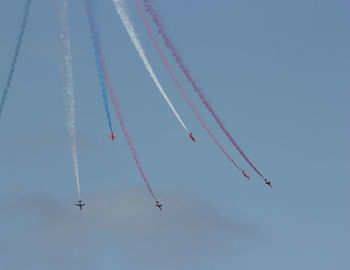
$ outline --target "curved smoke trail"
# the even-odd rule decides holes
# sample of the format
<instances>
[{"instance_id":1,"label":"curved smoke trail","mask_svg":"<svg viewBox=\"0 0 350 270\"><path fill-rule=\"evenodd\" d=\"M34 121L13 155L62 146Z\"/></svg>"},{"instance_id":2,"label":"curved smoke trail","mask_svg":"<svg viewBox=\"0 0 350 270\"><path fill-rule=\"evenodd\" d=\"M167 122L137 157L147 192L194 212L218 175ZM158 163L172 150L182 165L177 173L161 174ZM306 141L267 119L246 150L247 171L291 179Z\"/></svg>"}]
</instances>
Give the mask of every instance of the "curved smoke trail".
<instances>
[{"instance_id":1,"label":"curved smoke trail","mask_svg":"<svg viewBox=\"0 0 350 270\"><path fill-rule=\"evenodd\" d=\"M78 196L80 197L80 184L79 180L78 157L76 138L75 117L75 111L74 104L75 106L74 87L73 82L72 59L70 39L70 32L68 24L68 11L67 9L68 5L67 0L63 0L63 6L61 12L57 12L57 20L59 28L58 34L62 56L63 67L64 89L64 97L65 105L67 116L67 124L71 142L72 157L75 177Z\"/></svg>"},{"instance_id":2,"label":"curved smoke trail","mask_svg":"<svg viewBox=\"0 0 350 270\"><path fill-rule=\"evenodd\" d=\"M178 87L188 104L196 115L199 120L210 136L225 155L233 164L233 165L241 171L243 170L237 165L237 164L229 155L213 134L201 116L196 109L194 105L189 98L185 92L182 86L178 80L163 52L152 31L148 21L142 8L140 4L139 0L137 0L136 3L139 10L142 18L147 29L147 31L149 35L153 42L153 43L162 59L164 64L176 85Z\"/></svg>"},{"instance_id":3,"label":"curved smoke trail","mask_svg":"<svg viewBox=\"0 0 350 270\"><path fill-rule=\"evenodd\" d=\"M136 34L132 23L127 13L125 4L123 0L113 0L115 4L116 9L121 19L123 24L127 31L132 42L144 64L151 77L156 85L158 89L178 120L188 134L190 133L186 126L178 114L173 105L166 94L154 72L147 58L139 40Z\"/></svg>"},{"instance_id":4,"label":"curved smoke trail","mask_svg":"<svg viewBox=\"0 0 350 270\"><path fill-rule=\"evenodd\" d=\"M10 85L12 80L13 74L15 70L17 59L19 55L21 46L25 32L25 29L27 24L29 13L30 8L32 0L28 0L26 4L25 10L22 23L20 29L20 34L19 34L15 50L15 53L11 63L10 70L5 87L2 94L0 104L0 118L2 113L7 96Z\"/></svg>"},{"instance_id":5,"label":"curved smoke trail","mask_svg":"<svg viewBox=\"0 0 350 270\"><path fill-rule=\"evenodd\" d=\"M157 201L157 198L152 190L144 172L136 152L135 148L132 143L131 138L127 130L121 111L116 95L115 95L113 86L110 79L107 71L103 54L101 44L97 30L97 25L92 13L88 12L90 14L91 18L95 23L95 29L96 33L94 41L98 45L100 53L99 56L101 63L101 69L104 80L105 80L108 91L117 116L121 125L124 134L127 140L128 145L131 152L139 170L144 181L150 193L155 201ZM85 3L92 1L90 0L84 0ZM87 9L91 6L87 5Z\"/></svg>"},{"instance_id":6,"label":"curved smoke trail","mask_svg":"<svg viewBox=\"0 0 350 270\"><path fill-rule=\"evenodd\" d=\"M147 13L151 15L159 33L164 41L165 45L171 50L172 55L190 83L201 100L205 106L209 111L225 134L229 140L239 152L241 155L254 170L261 178L266 179L260 172L252 163L238 145L224 125L210 104L205 97L200 88L197 84L192 77L188 68L184 65L183 61L174 44L169 37L160 21L160 17L158 13L153 9L151 1L147 0L143 0L145 4Z\"/></svg>"},{"instance_id":7,"label":"curved smoke trail","mask_svg":"<svg viewBox=\"0 0 350 270\"><path fill-rule=\"evenodd\" d=\"M157 200L154 194L146 177L140 162L137 155L136 151L132 143L131 138L126 128L125 124L120 108L117 98L113 90L113 87L107 75L106 77L108 90L109 90L109 94L113 104L124 134L127 140L128 145L132 153L134 159L140 172L145 183L150 193L155 201L157 201Z\"/></svg>"},{"instance_id":8,"label":"curved smoke trail","mask_svg":"<svg viewBox=\"0 0 350 270\"><path fill-rule=\"evenodd\" d=\"M105 71L104 57L99 40L99 32L95 18L93 12L94 12L94 8L91 1L84 0L86 13L87 13L88 17L90 31L93 42L95 61L97 69L97 73L104 103L105 110L107 117L109 128L111 133L113 134L113 130L111 120L109 108L108 103L108 97L106 89L106 82L104 77Z\"/></svg>"}]
</instances>

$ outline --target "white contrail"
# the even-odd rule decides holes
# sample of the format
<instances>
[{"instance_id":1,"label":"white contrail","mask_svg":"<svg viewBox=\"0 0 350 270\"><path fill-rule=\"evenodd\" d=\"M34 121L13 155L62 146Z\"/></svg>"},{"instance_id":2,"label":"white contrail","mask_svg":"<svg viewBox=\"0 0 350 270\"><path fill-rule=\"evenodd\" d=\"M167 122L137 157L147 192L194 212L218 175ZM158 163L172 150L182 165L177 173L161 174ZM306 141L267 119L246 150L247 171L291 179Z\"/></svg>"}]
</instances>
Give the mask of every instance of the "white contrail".
<instances>
[{"instance_id":1,"label":"white contrail","mask_svg":"<svg viewBox=\"0 0 350 270\"><path fill-rule=\"evenodd\" d=\"M189 133L189 131L184 123L176 111L173 105L164 91L149 62L147 58L139 40L136 34L132 23L127 12L126 6L124 0L113 0L117 11L121 19L123 24L127 31L133 43L146 68L157 87L165 100L187 133Z\"/></svg>"},{"instance_id":2,"label":"white contrail","mask_svg":"<svg viewBox=\"0 0 350 270\"><path fill-rule=\"evenodd\" d=\"M63 61L64 96L65 106L67 117L67 122L68 130L70 137L71 141L72 155L73 165L78 195L80 199L80 195L79 172L78 165L78 157L76 141L75 120L75 111L74 106L75 104L73 80L72 61L71 47L70 42L70 32L68 24L68 12L67 7L68 5L67 0L62 0L63 7L61 11L57 11L57 20L59 28L59 33L58 31L61 52Z\"/></svg>"}]
</instances>

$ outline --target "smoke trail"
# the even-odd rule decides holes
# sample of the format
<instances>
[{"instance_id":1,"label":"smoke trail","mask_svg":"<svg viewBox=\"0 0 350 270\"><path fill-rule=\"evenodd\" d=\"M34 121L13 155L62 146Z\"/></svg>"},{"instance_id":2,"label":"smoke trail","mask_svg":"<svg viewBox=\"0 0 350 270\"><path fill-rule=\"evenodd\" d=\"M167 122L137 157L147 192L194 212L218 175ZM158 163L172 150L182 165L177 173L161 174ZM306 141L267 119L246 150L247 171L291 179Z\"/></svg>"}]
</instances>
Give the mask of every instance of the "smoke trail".
<instances>
[{"instance_id":1,"label":"smoke trail","mask_svg":"<svg viewBox=\"0 0 350 270\"><path fill-rule=\"evenodd\" d=\"M105 72L105 68L104 57L101 47L99 36L99 32L95 18L93 14L94 8L91 1L84 0L85 5L85 9L88 16L89 26L92 40L93 40L94 51L95 61L97 69L97 73L104 103L105 110L107 117L109 127L112 134L113 134L113 130L111 120L109 108L108 103L108 97L106 89L106 82L104 76Z\"/></svg>"},{"instance_id":2,"label":"smoke trail","mask_svg":"<svg viewBox=\"0 0 350 270\"><path fill-rule=\"evenodd\" d=\"M160 21L160 17L158 13L154 10L152 6L152 2L148 0L143 0L146 6L146 10L152 17L153 21L155 24L159 33L163 39L165 44L170 50L174 58L181 69L192 86L199 96L199 97L203 103L209 111L225 134L241 155L255 171L258 175L265 179L265 178L260 172L252 163L238 145L226 128L210 104L207 100L202 92L202 90L198 87L196 83L192 77L188 68L184 65L183 61L174 44L169 37Z\"/></svg>"},{"instance_id":3,"label":"smoke trail","mask_svg":"<svg viewBox=\"0 0 350 270\"><path fill-rule=\"evenodd\" d=\"M164 91L149 62L147 58L139 40L135 32L131 21L127 13L124 1L122 0L113 0L115 4L116 9L121 19L123 24L127 31L129 35L131 40L144 64L151 77L165 100L187 133L190 133L186 126L176 111L173 105Z\"/></svg>"},{"instance_id":4,"label":"smoke trail","mask_svg":"<svg viewBox=\"0 0 350 270\"><path fill-rule=\"evenodd\" d=\"M223 147L215 137L201 116L198 112L189 98L185 92L182 86L178 80L163 52L152 31L148 21L142 8L140 4L139 0L137 0L137 2L136 3L146 27L149 35L153 42L153 43L162 59L164 64L166 67L173 80L179 89L192 110L200 121L202 125L206 130L210 136L225 155L234 165L237 169L238 168L241 172L242 170L237 164L229 155Z\"/></svg>"},{"instance_id":5,"label":"smoke trail","mask_svg":"<svg viewBox=\"0 0 350 270\"><path fill-rule=\"evenodd\" d=\"M109 94L115 109L115 111L119 120L124 134L127 140L128 145L132 153L134 159L140 172L145 183L150 193L154 199L156 202L157 200L152 190L146 177L140 162L137 155L136 151L132 143L131 138L126 128L124 120L121 113L120 107L113 89L113 87L108 77L107 79L107 85L109 92Z\"/></svg>"},{"instance_id":6,"label":"smoke trail","mask_svg":"<svg viewBox=\"0 0 350 270\"><path fill-rule=\"evenodd\" d=\"M75 177L78 196L80 199L80 183L79 179L78 158L77 146L76 139L75 116L75 111L74 104L75 106L74 89L73 82L72 59L70 39L70 32L68 22L68 11L67 9L68 5L67 0L63 0L62 4L63 4L62 10L57 11L57 21L59 28L58 34L62 56L63 68L64 90L64 95L65 107L67 115L67 121L68 131L70 136L71 142L71 146L73 165Z\"/></svg>"},{"instance_id":7,"label":"smoke trail","mask_svg":"<svg viewBox=\"0 0 350 270\"><path fill-rule=\"evenodd\" d=\"M99 52L100 52L99 56L101 63L101 69L104 80L105 80L109 95L111 99L117 116L121 125L124 134L127 140L128 145L139 170L144 181L150 193L155 201L157 201L156 197L150 186L142 167L138 157L135 149L132 143L131 138L127 130L121 111L117 98L114 92L114 89L108 74L105 64L104 56L102 50L101 44L98 33L98 30L95 19L90 11L87 10L90 17L91 17L91 21L95 22L94 26L95 32L95 37L94 41L99 47ZM84 0L87 8L88 9L92 0Z\"/></svg>"},{"instance_id":8,"label":"smoke trail","mask_svg":"<svg viewBox=\"0 0 350 270\"><path fill-rule=\"evenodd\" d=\"M12 80L13 74L15 70L17 59L19 55L21 46L25 32L25 30L29 14L29 11L32 0L28 0L26 4L23 20L20 28L20 32L15 49L15 53L11 63L10 70L7 80L6 84L1 97L0 108L0 117L1 117L4 106L7 96L10 85Z\"/></svg>"}]
</instances>

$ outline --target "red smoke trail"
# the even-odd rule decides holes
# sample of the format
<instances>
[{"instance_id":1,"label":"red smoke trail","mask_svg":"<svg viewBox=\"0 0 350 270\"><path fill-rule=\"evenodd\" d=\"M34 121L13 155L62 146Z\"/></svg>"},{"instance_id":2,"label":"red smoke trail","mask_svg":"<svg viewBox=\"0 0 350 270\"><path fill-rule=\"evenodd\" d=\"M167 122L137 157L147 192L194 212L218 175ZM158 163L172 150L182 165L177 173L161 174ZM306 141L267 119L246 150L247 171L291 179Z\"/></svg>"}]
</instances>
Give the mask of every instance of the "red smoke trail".
<instances>
[{"instance_id":1,"label":"red smoke trail","mask_svg":"<svg viewBox=\"0 0 350 270\"><path fill-rule=\"evenodd\" d=\"M120 108L117 98L113 90L113 86L109 78L109 74L105 72L105 79L107 83L107 85L108 91L114 107L116 113L118 118L124 134L127 140L127 142L132 153L134 159L140 172L145 183L150 193L155 201L157 201L157 200L149 184L139 160L135 149L132 143L131 139L127 130L125 124Z\"/></svg>"},{"instance_id":2,"label":"red smoke trail","mask_svg":"<svg viewBox=\"0 0 350 270\"><path fill-rule=\"evenodd\" d=\"M175 47L173 43L165 31L163 26L160 21L160 17L156 11L152 7L151 1L147 0L143 0L145 4L147 13L149 13L152 17L153 21L156 25L159 33L163 39L166 45L170 50L177 63L185 75L187 79L191 84L199 96L203 103L210 112L218 124L230 141L232 143L242 156L255 171L258 175L265 179L265 178L260 172L252 163L238 145L226 128L209 103L206 99L200 88L193 79L188 68L184 64L180 55Z\"/></svg>"},{"instance_id":3,"label":"red smoke trail","mask_svg":"<svg viewBox=\"0 0 350 270\"><path fill-rule=\"evenodd\" d=\"M168 71L172 77L172 78L184 97L194 113L195 113L197 117L200 121L202 125L206 130L210 136L225 155L241 172L242 170L237 164L229 155L215 137L200 115L187 95L184 90L182 86L178 80L169 63L166 58L153 33L143 10L140 4L139 0L136 3L141 15L147 29L147 31L152 40L154 45L157 49Z\"/></svg>"},{"instance_id":4,"label":"red smoke trail","mask_svg":"<svg viewBox=\"0 0 350 270\"><path fill-rule=\"evenodd\" d=\"M93 13L88 10L89 6L87 0L84 1L86 5L88 14L93 22L94 22L93 26L94 34L93 39L94 37L94 44L97 48L97 55L95 51L95 53L98 57L98 61L99 67L98 65L99 76L103 74L103 78L106 84L108 91L110 97L124 134L127 140L128 145L131 151L138 168L147 187L154 200L157 201L157 200L149 184L137 155L136 151L133 145L130 137L125 125L125 123L121 113L120 107L115 94L113 86L111 82L110 77L107 71L106 64L102 50L101 41L100 43L99 33L96 20ZM92 3L88 0L90 5Z\"/></svg>"}]
</instances>

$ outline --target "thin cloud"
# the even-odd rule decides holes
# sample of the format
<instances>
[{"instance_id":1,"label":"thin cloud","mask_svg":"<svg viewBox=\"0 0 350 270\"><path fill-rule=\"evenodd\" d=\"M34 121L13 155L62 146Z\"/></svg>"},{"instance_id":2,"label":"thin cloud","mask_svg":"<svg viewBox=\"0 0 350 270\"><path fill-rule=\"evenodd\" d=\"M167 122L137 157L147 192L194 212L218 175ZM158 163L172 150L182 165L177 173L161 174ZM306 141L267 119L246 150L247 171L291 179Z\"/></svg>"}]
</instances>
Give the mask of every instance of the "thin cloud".
<instances>
[{"instance_id":1,"label":"thin cloud","mask_svg":"<svg viewBox=\"0 0 350 270\"><path fill-rule=\"evenodd\" d=\"M122 192L113 192L105 194L97 194L86 201L87 205L82 212L71 204L67 205L42 195L38 195L20 199L10 199L0 202L0 210L2 214L2 220L8 220L0 225L0 251L5 251L6 258L0 265L11 266L11 262L19 267L23 267L22 262L27 262L26 269L30 270L36 258L51 269L84 269L95 269L109 261L113 266L113 260L118 259L116 265L123 265L125 269L160 269L206 269L207 262L214 262L232 255L242 240L246 239L248 232L244 225L221 216L207 203L190 192L182 191L178 193L170 192L159 193L164 205L164 211L160 213L144 190L135 189ZM21 240L20 247L12 243L19 241L18 236Z\"/></svg>"}]
</instances>

